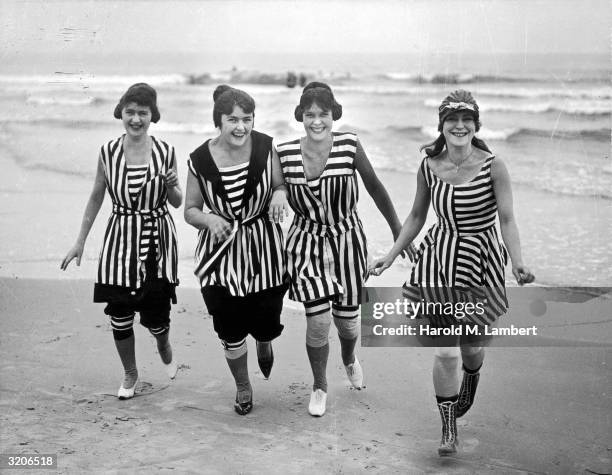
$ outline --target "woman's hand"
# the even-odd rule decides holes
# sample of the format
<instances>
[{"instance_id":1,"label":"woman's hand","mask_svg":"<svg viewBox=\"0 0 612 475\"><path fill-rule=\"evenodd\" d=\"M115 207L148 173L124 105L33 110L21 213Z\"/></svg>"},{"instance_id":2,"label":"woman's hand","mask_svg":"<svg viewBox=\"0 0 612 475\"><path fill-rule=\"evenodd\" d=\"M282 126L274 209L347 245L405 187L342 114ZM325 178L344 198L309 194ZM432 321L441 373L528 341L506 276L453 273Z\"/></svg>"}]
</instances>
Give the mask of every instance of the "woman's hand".
<instances>
[{"instance_id":1,"label":"woman's hand","mask_svg":"<svg viewBox=\"0 0 612 475\"><path fill-rule=\"evenodd\" d=\"M520 285L532 283L535 279L535 277L527 267L522 264L517 265L512 265L512 272L515 277L518 284Z\"/></svg>"},{"instance_id":2,"label":"woman's hand","mask_svg":"<svg viewBox=\"0 0 612 475\"><path fill-rule=\"evenodd\" d=\"M406 248L401 251L400 256L403 258L408 258L412 262L414 262L416 258L417 250L412 241ZM392 231L394 243L398 239L402 229L401 225L396 228Z\"/></svg>"},{"instance_id":3,"label":"woman's hand","mask_svg":"<svg viewBox=\"0 0 612 475\"><path fill-rule=\"evenodd\" d=\"M389 259L386 255L384 258L376 259L369 265L368 270L368 275L379 276L394 263L394 259Z\"/></svg>"},{"instance_id":4,"label":"woman's hand","mask_svg":"<svg viewBox=\"0 0 612 475\"><path fill-rule=\"evenodd\" d=\"M179 185L179 181L177 173L172 169L169 169L166 174L160 174L161 177L166 187L166 188L170 188L175 187Z\"/></svg>"},{"instance_id":5,"label":"woman's hand","mask_svg":"<svg viewBox=\"0 0 612 475\"><path fill-rule=\"evenodd\" d=\"M270 202L268 214L270 219L271 220L276 223L283 222L284 218L289 216L289 207L285 190L280 189L274 191Z\"/></svg>"},{"instance_id":6,"label":"woman's hand","mask_svg":"<svg viewBox=\"0 0 612 475\"><path fill-rule=\"evenodd\" d=\"M225 219L213 213L206 214L206 227L210 233L213 241L213 243L218 242L225 241L231 235L232 228L229 222Z\"/></svg>"},{"instance_id":7,"label":"woman's hand","mask_svg":"<svg viewBox=\"0 0 612 475\"><path fill-rule=\"evenodd\" d=\"M84 244L76 243L68 252L61 264L60 268L65 271L72 260L76 258L76 265L80 267L80 264L84 248Z\"/></svg>"},{"instance_id":8,"label":"woman's hand","mask_svg":"<svg viewBox=\"0 0 612 475\"><path fill-rule=\"evenodd\" d=\"M417 250L414 244L415 243L410 243L410 245L402 251L402 257L404 257L408 258L411 262L415 262L416 260L417 254Z\"/></svg>"}]
</instances>

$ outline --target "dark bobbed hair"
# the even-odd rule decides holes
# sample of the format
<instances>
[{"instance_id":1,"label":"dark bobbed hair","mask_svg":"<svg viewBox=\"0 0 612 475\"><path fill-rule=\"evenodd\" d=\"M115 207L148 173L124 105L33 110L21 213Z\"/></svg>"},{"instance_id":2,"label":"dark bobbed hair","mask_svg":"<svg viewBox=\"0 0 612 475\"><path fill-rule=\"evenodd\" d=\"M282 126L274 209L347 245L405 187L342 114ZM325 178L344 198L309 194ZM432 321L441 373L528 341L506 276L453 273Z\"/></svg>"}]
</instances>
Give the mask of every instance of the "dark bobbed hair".
<instances>
[{"instance_id":1,"label":"dark bobbed hair","mask_svg":"<svg viewBox=\"0 0 612 475\"><path fill-rule=\"evenodd\" d=\"M247 114L252 113L254 117L255 106L255 102L250 95L243 91L224 84L216 87L213 96L214 105L213 110L213 120L215 127L221 127L221 116L224 114L228 115L233 112L234 106L238 106Z\"/></svg>"},{"instance_id":2,"label":"dark bobbed hair","mask_svg":"<svg viewBox=\"0 0 612 475\"><path fill-rule=\"evenodd\" d=\"M439 117L438 130L440 134L435 140L421 146L419 150L421 151L425 150L425 154L429 157L436 157L443 151L446 145L445 137L442 133L444 121L452 114L458 112L470 113L473 117L475 122L475 131L478 132L481 127L478 104L469 91L460 89L453 92L444 98L439 107ZM485 151L492 153L489 148L483 140L473 136L471 141L472 145ZM453 104L466 104L472 108L457 106L453 106Z\"/></svg>"},{"instance_id":3,"label":"dark bobbed hair","mask_svg":"<svg viewBox=\"0 0 612 475\"><path fill-rule=\"evenodd\" d=\"M160 119L160 113L156 102L157 98L157 94L154 88L145 83L136 83L128 88L119 101L114 110L114 117L121 120L123 107L132 102L144 107L149 107L151 112L151 121L156 124Z\"/></svg>"},{"instance_id":4,"label":"dark bobbed hair","mask_svg":"<svg viewBox=\"0 0 612 475\"><path fill-rule=\"evenodd\" d=\"M332 112L332 119L335 121L342 117L342 107L335 99L331 87L325 83L319 82L311 82L304 87L298 106L295 107L294 116L298 122L303 122L303 115L306 110L314 104L318 105L323 110Z\"/></svg>"}]
</instances>

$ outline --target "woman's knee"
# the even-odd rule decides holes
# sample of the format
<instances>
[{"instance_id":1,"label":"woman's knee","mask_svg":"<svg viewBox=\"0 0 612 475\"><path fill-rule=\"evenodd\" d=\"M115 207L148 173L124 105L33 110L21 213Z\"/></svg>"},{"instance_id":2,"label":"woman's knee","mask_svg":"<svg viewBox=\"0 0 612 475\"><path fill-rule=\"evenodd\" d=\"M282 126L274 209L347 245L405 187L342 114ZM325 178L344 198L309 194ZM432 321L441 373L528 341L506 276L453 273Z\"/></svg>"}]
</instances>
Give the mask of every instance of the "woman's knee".
<instances>
[{"instance_id":1,"label":"woman's knee","mask_svg":"<svg viewBox=\"0 0 612 475\"><path fill-rule=\"evenodd\" d=\"M463 345L460 347L461 355L464 356L474 356L480 354L485 349L481 346Z\"/></svg>"},{"instance_id":2,"label":"woman's knee","mask_svg":"<svg viewBox=\"0 0 612 475\"><path fill-rule=\"evenodd\" d=\"M449 363L454 360L458 361L460 354L460 349L455 346L450 347L436 347L434 355L435 358L441 360L448 360Z\"/></svg>"},{"instance_id":3,"label":"woman's knee","mask_svg":"<svg viewBox=\"0 0 612 475\"><path fill-rule=\"evenodd\" d=\"M359 335L359 329L360 323L358 318L339 318L334 316L334 323L337 329L339 337L344 339L351 340L357 338Z\"/></svg>"},{"instance_id":4,"label":"woman's knee","mask_svg":"<svg viewBox=\"0 0 612 475\"><path fill-rule=\"evenodd\" d=\"M306 342L308 346L315 347L320 347L325 346L328 342L328 337L331 324L330 314L325 313L320 315L308 316L307 319Z\"/></svg>"}]
</instances>

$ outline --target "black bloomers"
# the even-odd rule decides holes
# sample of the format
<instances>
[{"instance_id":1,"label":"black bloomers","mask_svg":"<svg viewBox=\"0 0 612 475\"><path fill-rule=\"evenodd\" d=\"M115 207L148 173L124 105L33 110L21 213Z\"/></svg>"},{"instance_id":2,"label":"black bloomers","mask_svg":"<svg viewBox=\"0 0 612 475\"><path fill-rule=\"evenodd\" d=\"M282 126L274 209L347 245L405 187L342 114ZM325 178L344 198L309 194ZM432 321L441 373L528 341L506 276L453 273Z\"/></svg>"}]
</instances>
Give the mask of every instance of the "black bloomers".
<instances>
[{"instance_id":1,"label":"black bloomers","mask_svg":"<svg viewBox=\"0 0 612 475\"><path fill-rule=\"evenodd\" d=\"M135 290L123 287L96 284L94 291L94 302L107 302L104 313L112 317L126 317L136 312L140 312L140 324L147 328L155 328L168 327L170 323L171 302L176 303L175 286L164 279L156 278L146 281L140 289Z\"/></svg>"},{"instance_id":2,"label":"black bloomers","mask_svg":"<svg viewBox=\"0 0 612 475\"><path fill-rule=\"evenodd\" d=\"M240 297L231 295L225 287L217 286L206 286L201 289L202 294L209 313L213 318L214 329L221 340L231 343L241 342L249 333L258 341L271 341L280 335L284 327L280 322L280 315L282 310L283 298L287 290L287 285L274 287Z\"/></svg>"}]
</instances>

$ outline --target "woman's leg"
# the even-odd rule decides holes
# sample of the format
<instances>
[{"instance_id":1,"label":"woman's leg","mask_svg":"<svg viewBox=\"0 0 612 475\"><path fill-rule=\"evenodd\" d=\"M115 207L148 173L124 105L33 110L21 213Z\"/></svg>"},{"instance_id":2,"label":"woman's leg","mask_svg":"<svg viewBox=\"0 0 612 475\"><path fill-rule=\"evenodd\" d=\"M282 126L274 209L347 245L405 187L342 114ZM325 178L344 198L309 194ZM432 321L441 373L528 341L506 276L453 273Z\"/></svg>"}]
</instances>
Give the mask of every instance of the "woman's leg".
<instances>
[{"instance_id":1,"label":"woman's leg","mask_svg":"<svg viewBox=\"0 0 612 475\"><path fill-rule=\"evenodd\" d=\"M330 305L327 300L304 302L307 320L306 341L307 352L314 378L313 391L320 389L327 393L326 367L329 351L328 337L331 324Z\"/></svg>"},{"instance_id":2,"label":"woman's leg","mask_svg":"<svg viewBox=\"0 0 612 475\"><path fill-rule=\"evenodd\" d=\"M462 337L460 346L463 371L463 375L459 395L457 410L457 417L461 417L470 409L473 404L480 377L480 370L484 361L485 351L485 347L490 343L491 338L485 338L479 337L478 341L470 341L470 339Z\"/></svg>"},{"instance_id":3,"label":"woman's leg","mask_svg":"<svg viewBox=\"0 0 612 475\"><path fill-rule=\"evenodd\" d=\"M120 315L111 315L111 326L115 343L124 371L124 378L118 394L120 398L128 398L133 396L135 387L138 377L135 353L135 340L133 328L134 313L120 312L115 312ZM128 390L126 392L121 390Z\"/></svg>"},{"instance_id":4,"label":"woman's leg","mask_svg":"<svg viewBox=\"0 0 612 475\"><path fill-rule=\"evenodd\" d=\"M460 352L459 348L455 346L437 347L434 354L433 377L434 388L436 396L446 398L457 396L459 386L458 367Z\"/></svg>"},{"instance_id":5,"label":"woman's leg","mask_svg":"<svg viewBox=\"0 0 612 475\"><path fill-rule=\"evenodd\" d=\"M272 345L272 341L264 341L256 340L256 347L258 363L261 371L264 377L268 380L274 361L274 357Z\"/></svg>"},{"instance_id":6,"label":"woman's leg","mask_svg":"<svg viewBox=\"0 0 612 475\"><path fill-rule=\"evenodd\" d=\"M343 306L336 304L332 304L332 312L341 345L341 356L350 381L355 388L360 389L363 385L363 374L361 366L358 359L356 358L354 350L359 336L359 306Z\"/></svg>"},{"instance_id":7,"label":"woman's leg","mask_svg":"<svg viewBox=\"0 0 612 475\"><path fill-rule=\"evenodd\" d=\"M443 456L452 454L456 452L457 436L456 417L459 381L457 372L460 353L458 346L445 346L436 348L434 359L433 376L434 387L436 399L442 422L442 434L440 446L438 450L439 455Z\"/></svg>"},{"instance_id":8,"label":"woman's leg","mask_svg":"<svg viewBox=\"0 0 612 475\"><path fill-rule=\"evenodd\" d=\"M249 378L248 371L248 354L246 341L246 337L237 342L222 341L223 346L227 363L234 378L237 390L235 410L240 414L244 415L251 411L252 407L252 389Z\"/></svg>"},{"instance_id":9,"label":"woman's leg","mask_svg":"<svg viewBox=\"0 0 612 475\"><path fill-rule=\"evenodd\" d=\"M457 417L461 417L470 409L473 404L480 376L479 372L484 359L484 347L461 346L461 355L462 359L463 375L459 392L457 411Z\"/></svg>"},{"instance_id":10,"label":"woman's leg","mask_svg":"<svg viewBox=\"0 0 612 475\"><path fill-rule=\"evenodd\" d=\"M272 340L280 336L284 327L280 322L283 304L283 297L287 290L287 286L282 286L274 287L248 296L243 307L243 312L252 312L252 316L248 318L248 332L256 339L256 345L258 364L262 374L268 380L274 363L274 354L272 344Z\"/></svg>"},{"instance_id":11,"label":"woman's leg","mask_svg":"<svg viewBox=\"0 0 612 475\"><path fill-rule=\"evenodd\" d=\"M172 362L173 356L172 352L172 348L169 341L169 327L161 327L157 328L149 328L149 332L156 338L157 348L161 359L163 363L167 365Z\"/></svg>"},{"instance_id":12,"label":"woman's leg","mask_svg":"<svg viewBox=\"0 0 612 475\"><path fill-rule=\"evenodd\" d=\"M329 346L328 339L331 323L330 306L329 301L325 300L304 302L307 320L306 343L307 354L309 359L314 380L308 410L311 415L316 416L321 416L325 413L327 392L326 368L329 354Z\"/></svg>"},{"instance_id":13,"label":"woman's leg","mask_svg":"<svg viewBox=\"0 0 612 475\"><path fill-rule=\"evenodd\" d=\"M173 356L172 346L169 341L169 327L161 327L157 328L149 328L150 333L155 337L159 354L162 361L165 366L169 379L174 379L178 371L178 366Z\"/></svg>"}]
</instances>

